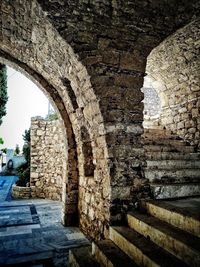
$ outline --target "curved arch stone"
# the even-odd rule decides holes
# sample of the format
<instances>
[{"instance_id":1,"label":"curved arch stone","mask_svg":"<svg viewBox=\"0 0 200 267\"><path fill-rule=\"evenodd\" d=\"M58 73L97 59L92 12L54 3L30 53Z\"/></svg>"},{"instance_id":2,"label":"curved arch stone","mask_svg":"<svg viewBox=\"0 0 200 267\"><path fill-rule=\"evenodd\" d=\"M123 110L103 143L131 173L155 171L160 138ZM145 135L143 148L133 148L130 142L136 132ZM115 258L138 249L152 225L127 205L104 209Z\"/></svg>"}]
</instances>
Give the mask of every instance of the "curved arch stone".
<instances>
[{"instance_id":1,"label":"curved arch stone","mask_svg":"<svg viewBox=\"0 0 200 267\"><path fill-rule=\"evenodd\" d=\"M71 188L71 183L76 184L76 189L74 186L73 190L75 190L78 198L78 165L77 159L76 144L73 131L69 117L65 109L61 98L57 94L54 88L40 75L26 65L13 58L4 52L0 51L0 61L5 64L10 66L19 71L36 84L40 88L50 101L53 106L58 114L63 136L64 136L66 152L65 155L65 160L66 160L64 169L65 173L63 173L63 192L62 197L63 205L62 216L62 220L63 224L68 225L73 225L78 223L77 219L78 217L78 209L77 211L78 204L77 199L76 203L66 202L67 194L75 194L68 189ZM73 206L73 212L71 211Z\"/></svg>"},{"instance_id":2,"label":"curved arch stone","mask_svg":"<svg viewBox=\"0 0 200 267\"><path fill-rule=\"evenodd\" d=\"M145 6L143 1L111 1L106 2L92 1L54 1L2 0L0 22L1 26L0 35L0 50L9 55L31 69L46 80L56 95L54 100L61 109L65 110L70 120L76 142L79 174L79 218L82 229L91 237L97 239L108 234L108 227L111 222L121 221L124 215L140 198L148 196L149 192L146 188L146 182L142 171L145 161L143 146L141 140L143 116L143 95L140 91L143 84L147 56L153 48L174 31L189 21L195 13L200 2L196 0L191 0L190 5L174 4L178 1L164 1L160 3L149 2ZM81 126L86 128L90 138L95 169L93 178L85 176L82 165L84 156L82 147Z\"/></svg>"},{"instance_id":3,"label":"curved arch stone","mask_svg":"<svg viewBox=\"0 0 200 267\"><path fill-rule=\"evenodd\" d=\"M1 57L11 62L18 66L27 73L44 88L61 114L67 134L68 146L68 184L66 190L64 209L68 216L64 216L66 224L70 224L69 215L74 215L77 211L77 202L73 207L69 205L77 198L74 194L78 192L78 185L80 192L85 190L84 195L79 194L79 202L85 201L85 194L91 191L92 185L87 181L78 176L78 167L81 171L81 161L77 163L78 158L81 158L82 148L80 128L83 126L87 127L92 143L95 143L97 147L101 147L101 153L106 154L107 149L105 137L100 132L104 132L103 119L99 107L99 101L93 91L89 76L86 69L78 59L72 48L64 41L48 21L40 7L36 1L2 1L1 6L1 22L0 43ZM95 190L100 194L96 194L94 202L101 202L102 206L97 206L95 210L93 219L89 218L89 211L95 203L91 201L87 203L87 211L86 215L81 209L79 215L81 226L83 230L90 234L90 224L94 224L94 236L98 236L109 221L109 204L110 194L105 195L101 194L102 186L105 183L109 191L109 171L106 157L101 157L101 160L97 160L99 156L97 155L98 151L94 149L93 153L96 160L97 169L94 176Z\"/></svg>"},{"instance_id":4,"label":"curved arch stone","mask_svg":"<svg viewBox=\"0 0 200 267\"><path fill-rule=\"evenodd\" d=\"M157 47L153 49L148 58L146 71L150 77L152 77L156 80L155 89L157 88L159 95L163 103L159 121L160 125L171 131L175 134L195 145L200 146L199 141L199 107L200 99L199 94L200 90L199 85L199 71L200 59L199 55L200 23L198 18L179 30L165 40Z\"/></svg>"}]
</instances>

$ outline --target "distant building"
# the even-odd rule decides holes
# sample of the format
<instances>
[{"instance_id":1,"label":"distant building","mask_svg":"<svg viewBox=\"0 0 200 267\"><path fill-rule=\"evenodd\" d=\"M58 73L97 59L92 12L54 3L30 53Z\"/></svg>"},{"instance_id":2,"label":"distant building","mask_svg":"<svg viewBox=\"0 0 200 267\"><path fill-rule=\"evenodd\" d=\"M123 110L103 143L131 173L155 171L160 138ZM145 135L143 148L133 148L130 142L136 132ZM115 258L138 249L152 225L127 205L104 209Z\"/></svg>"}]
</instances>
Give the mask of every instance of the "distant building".
<instances>
[{"instance_id":1,"label":"distant building","mask_svg":"<svg viewBox=\"0 0 200 267\"><path fill-rule=\"evenodd\" d=\"M12 149L7 149L6 160L6 165L7 165L9 160L12 160L13 162L13 168L15 169L21 165L21 164L26 162L26 161L23 155L14 155L14 150Z\"/></svg>"},{"instance_id":2,"label":"distant building","mask_svg":"<svg viewBox=\"0 0 200 267\"><path fill-rule=\"evenodd\" d=\"M4 172L4 171L8 170L9 166L12 166L13 172L14 174L16 169L16 168L20 166L21 164L26 162L26 161L23 155L14 155L14 149L7 149L7 151L6 156L4 153L0 152L0 172ZM5 167L4 165L5 163Z\"/></svg>"}]
</instances>

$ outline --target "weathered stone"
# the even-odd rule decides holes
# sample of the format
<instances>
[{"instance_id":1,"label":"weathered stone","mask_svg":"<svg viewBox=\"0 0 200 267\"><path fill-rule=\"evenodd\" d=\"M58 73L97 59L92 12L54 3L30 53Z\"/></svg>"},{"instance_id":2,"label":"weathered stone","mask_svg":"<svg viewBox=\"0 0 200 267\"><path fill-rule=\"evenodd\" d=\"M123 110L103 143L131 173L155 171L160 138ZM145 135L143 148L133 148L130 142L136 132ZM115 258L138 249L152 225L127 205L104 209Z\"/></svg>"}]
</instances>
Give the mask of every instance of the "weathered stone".
<instances>
[{"instance_id":1,"label":"weathered stone","mask_svg":"<svg viewBox=\"0 0 200 267\"><path fill-rule=\"evenodd\" d=\"M106 233L110 220L110 206L116 206L121 211L133 206L134 202L141 197L142 190L134 190L134 179L143 178L142 166L146 163L141 142L143 114L143 95L140 91L142 85L147 57L152 50L167 37L188 23L198 15L198 1L194 0L188 5L174 0L170 1L164 1L158 4L153 1L94 1L69 1L29 0L12 1L2 0L0 7L0 55L1 61L21 71L34 81L47 95L58 110L61 118L64 137L63 145L66 150L66 165L62 174L58 172L58 177L64 176L63 200L64 204L63 214L67 215L62 220L70 224L67 214L70 210L70 203L65 202L69 193L74 190L83 188L82 195L79 199L79 209L80 227L92 238L98 239ZM180 55L170 56L171 60L176 58L177 65L184 64L194 58L190 52L184 50L185 56ZM183 103L183 97L178 93L165 102L171 105ZM170 77L166 83L175 91L180 92L180 86L174 89L172 80L174 79L176 71L172 70ZM178 78L183 83L198 84L196 77L188 74L188 79ZM36 161L41 161L46 146L42 142L40 151L34 156ZM118 181L128 189L123 193L114 189ZM73 214L68 213L72 217L77 217L78 202L73 207ZM81 129L87 129L88 137L87 143L83 138ZM119 199L118 204L110 202L112 194ZM45 197L45 193L38 187L35 194ZM167 52L166 47L178 49L176 45L169 46L165 44L163 51ZM198 23L196 21L189 33L194 33ZM172 65L164 59L166 64L167 74ZM42 121L38 130L43 131L46 123ZM116 86L116 92L108 93L110 87ZM86 194L95 195L90 199L85 203ZM123 199L130 194L130 201L125 204ZM187 99L191 102L195 95L189 94ZM48 171L40 170L40 175L47 175ZM89 215L90 210L94 210L94 216ZM70 164L67 159L73 160L75 164ZM53 153L54 149L50 147L49 154ZM55 197L55 192L51 189L52 197ZM107 134L105 126L110 126ZM197 39L192 43L197 46ZM53 165L58 159L54 157ZM103 189L104 185L108 186L107 190ZM49 143L49 132L46 137ZM120 213L115 217L122 218ZM188 85L186 89L192 91ZM56 183L49 181L53 184L53 189ZM162 61L159 54L158 59ZM36 182L37 178L32 181Z\"/></svg>"},{"instance_id":2,"label":"weathered stone","mask_svg":"<svg viewBox=\"0 0 200 267\"><path fill-rule=\"evenodd\" d=\"M30 182L31 186L35 187L35 192L34 196L56 200L61 200L64 175L65 164L66 157L65 152L64 141L64 137L61 126L59 120L49 121L42 118L35 117L37 118L32 118L31 127L31 180ZM41 123L45 127L41 131ZM38 192L37 188L41 189ZM40 155L40 158L37 156ZM68 181L64 182L67 183Z\"/></svg>"},{"instance_id":3,"label":"weathered stone","mask_svg":"<svg viewBox=\"0 0 200 267\"><path fill-rule=\"evenodd\" d=\"M156 122L161 126L173 131L173 133L178 135L191 143L195 142L199 146L199 140L194 134L199 131L198 126L199 122L194 126L194 120L199 117L199 93L200 89L199 84L199 48L198 41L200 37L199 30L199 21L197 20L179 30L169 38L167 39L152 51L147 60L147 66L148 80L150 80L153 87L160 98L161 105L161 109ZM154 122L154 118L151 116L152 126L158 127ZM185 128L187 131L179 131ZM193 128L192 135L190 128ZM148 121L146 124L148 128Z\"/></svg>"}]
</instances>

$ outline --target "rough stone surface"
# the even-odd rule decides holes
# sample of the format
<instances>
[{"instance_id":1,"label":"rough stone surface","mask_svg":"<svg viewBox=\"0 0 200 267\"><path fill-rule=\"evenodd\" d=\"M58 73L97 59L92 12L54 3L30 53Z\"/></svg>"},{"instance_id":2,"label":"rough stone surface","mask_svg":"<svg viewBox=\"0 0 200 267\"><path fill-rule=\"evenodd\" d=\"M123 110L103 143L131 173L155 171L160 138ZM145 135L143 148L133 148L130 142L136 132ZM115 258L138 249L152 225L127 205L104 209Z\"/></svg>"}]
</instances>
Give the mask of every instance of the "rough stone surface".
<instances>
[{"instance_id":1,"label":"rough stone surface","mask_svg":"<svg viewBox=\"0 0 200 267\"><path fill-rule=\"evenodd\" d=\"M199 85L200 81L200 58L199 54L200 42L200 21L196 20L178 31L161 43L158 47L153 50L148 58L147 69L148 77L152 80L155 87L161 100L162 108L159 120L159 125L171 131L175 134L196 145L200 148L200 122L199 118L200 110L200 89Z\"/></svg>"},{"instance_id":2,"label":"rough stone surface","mask_svg":"<svg viewBox=\"0 0 200 267\"><path fill-rule=\"evenodd\" d=\"M116 223L123 218L128 209L132 208L139 198L148 196L147 182L144 178L142 169L145 164L144 152L141 141L143 114L143 94L140 90L143 84L143 78L145 71L147 56L161 41L199 15L199 1L193 0L184 3L173 0L160 2L150 1L90 1L86 0L74 1L54 1L2 0L0 8L0 58L2 62L12 65L15 69L19 69L40 86L50 99L60 114L66 134L65 138L68 157L66 178L68 182L63 190L63 222L68 225L77 221L78 215L81 228L92 238L98 239L108 234L108 227L110 223ZM194 118L197 110L193 110ZM87 135L82 134L83 128ZM90 138L86 142L85 137ZM86 170L89 165L89 171Z\"/></svg>"},{"instance_id":3,"label":"rough stone surface","mask_svg":"<svg viewBox=\"0 0 200 267\"><path fill-rule=\"evenodd\" d=\"M43 119L39 117L36 117L31 119L31 164L30 185L35 188L34 196L38 198L45 198L55 200L62 200L62 190L65 178L64 176L66 172L66 162L67 162L64 143L64 138L61 126L59 120L55 120L51 121Z\"/></svg>"},{"instance_id":4,"label":"rough stone surface","mask_svg":"<svg viewBox=\"0 0 200 267\"><path fill-rule=\"evenodd\" d=\"M12 187L12 197L15 199L28 199L35 195L35 188L33 187L22 187L14 185Z\"/></svg>"}]
</instances>

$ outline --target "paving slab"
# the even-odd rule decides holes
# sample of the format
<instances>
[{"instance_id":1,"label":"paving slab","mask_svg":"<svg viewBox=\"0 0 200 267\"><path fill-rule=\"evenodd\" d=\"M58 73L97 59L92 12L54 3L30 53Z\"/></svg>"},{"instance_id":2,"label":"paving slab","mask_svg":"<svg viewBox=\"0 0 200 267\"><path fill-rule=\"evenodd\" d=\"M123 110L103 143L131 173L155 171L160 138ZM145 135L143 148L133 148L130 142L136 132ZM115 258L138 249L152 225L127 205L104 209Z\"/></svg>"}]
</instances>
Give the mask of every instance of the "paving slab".
<instances>
[{"instance_id":1,"label":"paving slab","mask_svg":"<svg viewBox=\"0 0 200 267\"><path fill-rule=\"evenodd\" d=\"M10 177L0 176L0 266L42 266L63 267L68 266L68 257L69 249L89 244L89 242L77 227L65 227L60 223L62 203L58 201L47 200L43 199L13 200L11 196L11 190L12 184L16 182L16 177Z\"/></svg>"}]
</instances>

